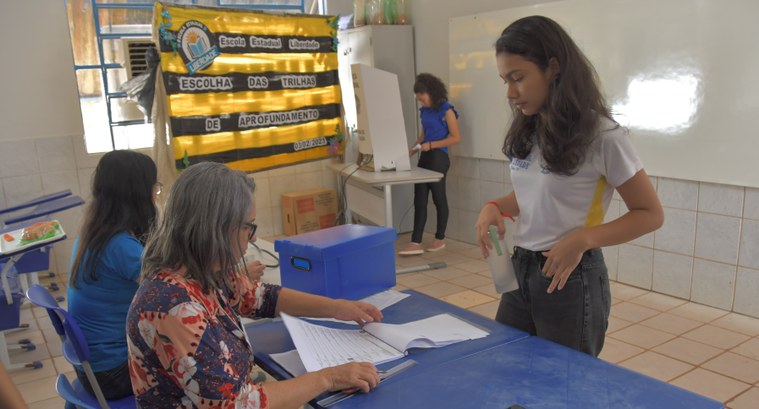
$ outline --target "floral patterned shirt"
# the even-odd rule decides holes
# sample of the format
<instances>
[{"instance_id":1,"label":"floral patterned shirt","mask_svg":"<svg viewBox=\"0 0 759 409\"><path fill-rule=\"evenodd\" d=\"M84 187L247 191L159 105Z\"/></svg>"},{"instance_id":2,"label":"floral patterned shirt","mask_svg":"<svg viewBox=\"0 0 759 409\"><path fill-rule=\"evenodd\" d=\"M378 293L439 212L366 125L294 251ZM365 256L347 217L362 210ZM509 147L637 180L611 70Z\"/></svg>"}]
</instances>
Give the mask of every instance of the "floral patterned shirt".
<instances>
[{"instance_id":1,"label":"floral patterned shirt","mask_svg":"<svg viewBox=\"0 0 759 409\"><path fill-rule=\"evenodd\" d=\"M127 319L127 332L131 381L139 408L268 408L268 402L264 389L252 381L253 355L238 316L261 318L274 316L280 287L249 280L244 276L234 277L232 291L226 294L220 292L204 293L200 284L196 280L187 279L176 271L165 270L143 280L132 302Z\"/></svg>"}]
</instances>

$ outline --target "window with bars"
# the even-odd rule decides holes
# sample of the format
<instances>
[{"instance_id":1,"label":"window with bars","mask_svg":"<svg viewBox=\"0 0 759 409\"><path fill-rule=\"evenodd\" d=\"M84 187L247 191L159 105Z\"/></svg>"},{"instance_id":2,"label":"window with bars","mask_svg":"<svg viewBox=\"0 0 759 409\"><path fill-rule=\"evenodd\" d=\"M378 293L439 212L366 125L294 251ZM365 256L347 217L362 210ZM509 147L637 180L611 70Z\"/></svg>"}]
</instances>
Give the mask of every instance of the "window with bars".
<instances>
[{"instance_id":1,"label":"window with bars","mask_svg":"<svg viewBox=\"0 0 759 409\"><path fill-rule=\"evenodd\" d=\"M66 4L74 56L74 67L77 79L85 133L85 142L88 153L105 152L117 149L135 149L152 147L154 135L152 126L134 101L128 99L126 93L119 90L122 83L146 70L144 55L148 48L152 46L151 29L154 0L65 0ZM186 0L173 3L228 7L242 7L274 11L320 13L324 8L324 0Z\"/></svg>"}]
</instances>

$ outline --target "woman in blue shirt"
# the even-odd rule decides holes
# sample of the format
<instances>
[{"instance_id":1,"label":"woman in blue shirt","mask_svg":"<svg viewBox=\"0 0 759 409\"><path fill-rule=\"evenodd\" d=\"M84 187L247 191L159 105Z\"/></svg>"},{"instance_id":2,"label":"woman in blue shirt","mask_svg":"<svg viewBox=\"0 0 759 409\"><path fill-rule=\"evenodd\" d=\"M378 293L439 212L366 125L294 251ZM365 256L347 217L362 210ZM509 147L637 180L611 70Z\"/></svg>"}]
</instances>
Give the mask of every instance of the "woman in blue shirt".
<instances>
[{"instance_id":1,"label":"woman in blue shirt","mask_svg":"<svg viewBox=\"0 0 759 409\"><path fill-rule=\"evenodd\" d=\"M448 103L446 87L440 79L427 73L417 75L414 90L417 101L421 104L420 113L422 128L414 146L411 150L412 155L415 151L421 151L418 166L427 169L443 173L443 178L439 182L415 184L414 209L414 227L410 243L398 253L401 255L412 255L421 254L425 251L438 251L445 247L444 241L449 212L446 194L446 174L450 166L450 160L448 154L448 147L459 143L460 139L458 124L457 120L458 114L452 105ZM430 191L437 211L437 224L434 242L423 248L421 243L427 216L427 204Z\"/></svg>"},{"instance_id":2,"label":"woman in blue shirt","mask_svg":"<svg viewBox=\"0 0 759 409\"><path fill-rule=\"evenodd\" d=\"M121 150L107 153L100 160L94 173L92 187L92 199L86 212L80 234L72 252L72 265L67 294L69 311L81 328L87 340L91 355L91 366L106 399L116 399L132 394L127 358L127 345L125 327L127 311L138 286L137 281L140 275L144 241L156 217L155 199L160 192L161 185L157 181L157 169L152 159L146 155L133 151ZM84 373L77 370L77 376L85 388L93 391Z\"/></svg>"}]
</instances>

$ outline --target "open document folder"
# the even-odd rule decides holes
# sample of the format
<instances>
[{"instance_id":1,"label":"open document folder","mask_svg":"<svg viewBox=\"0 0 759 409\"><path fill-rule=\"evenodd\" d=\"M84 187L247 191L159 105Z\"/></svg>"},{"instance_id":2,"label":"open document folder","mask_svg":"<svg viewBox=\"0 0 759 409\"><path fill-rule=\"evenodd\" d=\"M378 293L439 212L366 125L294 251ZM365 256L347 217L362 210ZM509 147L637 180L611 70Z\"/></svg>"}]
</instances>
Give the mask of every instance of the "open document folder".
<instances>
[{"instance_id":1,"label":"open document folder","mask_svg":"<svg viewBox=\"0 0 759 409\"><path fill-rule=\"evenodd\" d=\"M312 324L303 320L281 313L282 319L292 338L304 367L309 372L350 362L370 362L377 365L403 357L409 348L436 348L467 340L483 338L489 333L461 319L448 314L441 314L428 318L403 324L372 323L365 325L363 329L338 329ZM277 357L271 356L278 362Z\"/></svg>"}]
</instances>

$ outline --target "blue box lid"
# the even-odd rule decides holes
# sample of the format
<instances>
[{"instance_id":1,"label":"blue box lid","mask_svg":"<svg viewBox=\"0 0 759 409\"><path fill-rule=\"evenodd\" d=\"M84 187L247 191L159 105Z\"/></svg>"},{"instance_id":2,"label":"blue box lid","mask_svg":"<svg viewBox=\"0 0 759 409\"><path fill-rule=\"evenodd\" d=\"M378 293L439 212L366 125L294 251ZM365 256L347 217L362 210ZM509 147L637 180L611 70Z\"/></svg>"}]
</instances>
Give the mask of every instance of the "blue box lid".
<instances>
[{"instance_id":1,"label":"blue box lid","mask_svg":"<svg viewBox=\"0 0 759 409\"><path fill-rule=\"evenodd\" d=\"M295 254L300 257L304 257L316 260L324 260L336 258L350 251L374 247L393 242L398 238L395 229L386 227L348 224L301 234L280 240L275 240L274 247L278 253L289 255Z\"/></svg>"}]
</instances>

